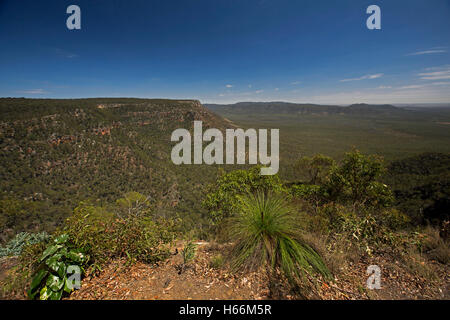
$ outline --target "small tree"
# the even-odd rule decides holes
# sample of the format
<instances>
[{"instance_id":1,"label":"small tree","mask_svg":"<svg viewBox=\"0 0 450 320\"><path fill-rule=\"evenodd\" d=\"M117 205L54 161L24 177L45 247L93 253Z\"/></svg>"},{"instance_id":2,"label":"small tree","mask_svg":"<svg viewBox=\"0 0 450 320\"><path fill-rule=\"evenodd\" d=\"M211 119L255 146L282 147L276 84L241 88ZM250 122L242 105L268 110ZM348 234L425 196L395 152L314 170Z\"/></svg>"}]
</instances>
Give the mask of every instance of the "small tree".
<instances>
[{"instance_id":1,"label":"small tree","mask_svg":"<svg viewBox=\"0 0 450 320\"><path fill-rule=\"evenodd\" d=\"M296 163L294 167L296 172L305 183L312 184L320 184L324 182L328 176L332 167L335 165L335 161L331 158L327 156L321 154L317 154L312 157L303 157L299 159Z\"/></svg>"},{"instance_id":2,"label":"small tree","mask_svg":"<svg viewBox=\"0 0 450 320\"><path fill-rule=\"evenodd\" d=\"M382 159L375 156L365 156L356 150L346 154L341 166L334 166L331 172L329 181L325 184L331 199L343 202L349 202L355 206L369 205L372 206L386 206L393 202L393 194L388 187L379 181L385 170Z\"/></svg>"}]
</instances>

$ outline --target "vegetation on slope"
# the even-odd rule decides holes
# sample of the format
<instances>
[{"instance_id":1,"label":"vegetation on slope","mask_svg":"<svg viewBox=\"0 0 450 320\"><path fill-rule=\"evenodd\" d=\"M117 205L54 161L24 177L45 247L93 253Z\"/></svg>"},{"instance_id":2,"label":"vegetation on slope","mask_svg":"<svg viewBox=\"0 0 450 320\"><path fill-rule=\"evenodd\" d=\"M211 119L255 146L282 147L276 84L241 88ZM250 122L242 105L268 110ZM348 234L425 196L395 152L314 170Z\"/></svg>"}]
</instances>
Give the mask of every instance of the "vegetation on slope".
<instances>
[{"instance_id":1,"label":"vegetation on slope","mask_svg":"<svg viewBox=\"0 0 450 320\"><path fill-rule=\"evenodd\" d=\"M419 155L395 161L389 164L387 173L384 180L391 186L395 193L396 202L399 209L406 213L417 223L431 222L436 223L450 219L450 154L434 153L424 153Z\"/></svg>"},{"instance_id":2,"label":"vegetation on slope","mask_svg":"<svg viewBox=\"0 0 450 320\"><path fill-rule=\"evenodd\" d=\"M154 264L174 256L173 246L177 239L209 238L223 244L225 249L209 263L216 268L229 268L230 272L237 274L239 267L250 266L267 275L270 292L278 291L281 297L318 297L323 287L335 286L329 277L340 278L352 265L376 258L399 261L411 274L441 285L436 270L448 270L448 204L449 158L447 154L429 153L387 164L378 156L368 156L355 150L334 158L319 154L299 157L294 153L281 159L290 168L278 176L260 176L260 167L224 172L213 166L174 166L170 160L170 133L178 127L191 128L194 120L202 120L205 127L225 128L227 122L204 109L197 101L125 99L42 100L0 99L2 118L0 129L1 169L0 230L5 249L20 247L19 262L2 288L8 298L29 288L30 298L59 298L68 296L61 285L68 257L63 247L82 252L88 257L83 263L85 279L97 277L113 261L119 259L129 265L137 263ZM189 242L181 251L184 258L180 275L194 262L196 252L194 242ZM39 231L45 229L51 231L51 237L37 235L13 238L20 231ZM51 257L44 254L62 235L65 239ZM430 221L435 226L423 226ZM358 112L366 106L357 106Z\"/></svg>"},{"instance_id":3,"label":"vegetation on slope","mask_svg":"<svg viewBox=\"0 0 450 320\"><path fill-rule=\"evenodd\" d=\"M430 261L438 261L445 269L449 262L448 237L436 235L434 229L414 227L407 216L393 206L390 189L380 181L384 167L379 158L364 155L357 151L346 153L343 161L329 166L329 161L319 162L325 165L316 184L304 183L285 183L276 176L266 180L252 173L258 167L248 170L240 170L222 174L204 197L203 206L208 207L212 204L214 209L209 211L211 228L210 237L231 246L222 253L229 258L218 264L219 259L211 260L219 269L230 262L231 272L238 272L239 267L246 267L267 275L270 297L282 297L286 296L312 298L320 296L320 285L335 286L330 280L342 276L343 270L354 263L375 257L388 257L399 260L409 271L434 283L439 280ZM174 240L189 236L189 232L179 233L177 226L183 223L180 219L167 219L160 216L154 201L134 191L112 204L100 206L82 202L65 222L62 230L55 233L54 238L62 234L67 235L67 243L89 257L85 276L92 277L100 273L114 259L125 259L126 264L143 263L155 263L171 256ZM39 272L43 255L50 242L46 241L26 247L20 258L22 262L12 275L14 281L4 288L10 296L14 290L22 291L30 286L30 276ZM32 286L31 296L45 298L60 298L64 292L49 279L49 284ZM182 251L185 260L179 269L181 274L195 257L193 242L189 242ZM301 159L300 163L305 166L300 172L314 172L319 164L315 161L305 161ZM64 254L47 263L49 267L54 263L63 264ZM237 184L242 185L240 189L226 187ZM327 159L323 155L315 159Z\"/></svg>"},{"instance_id":4,"label":"vegetation on slope","mask_svg":"<svg viewBox=\"0 0 450 320\"><path fill-rule=\"evenodd\" d=\"M191 128L194 120L202 120L205 127L224 128L224 121L203 108L198 101L182 101L135 99L100 99L53 100L23 99L0 99L0 160L2 164L0 168L0 243L4 243L19 231L50 231L59 226L80 201L90 200L99 205L114 201L130 191L139 192L156 200L159 215L163 217L183 216L184 229L191 229L203 221L202 217L205 213L197 200L201 195L203 184L214 180L216 168L209 166L175 166L170 159L171 144L170 139L172 131L178 128Z\"/></svg>"}]
</instances>

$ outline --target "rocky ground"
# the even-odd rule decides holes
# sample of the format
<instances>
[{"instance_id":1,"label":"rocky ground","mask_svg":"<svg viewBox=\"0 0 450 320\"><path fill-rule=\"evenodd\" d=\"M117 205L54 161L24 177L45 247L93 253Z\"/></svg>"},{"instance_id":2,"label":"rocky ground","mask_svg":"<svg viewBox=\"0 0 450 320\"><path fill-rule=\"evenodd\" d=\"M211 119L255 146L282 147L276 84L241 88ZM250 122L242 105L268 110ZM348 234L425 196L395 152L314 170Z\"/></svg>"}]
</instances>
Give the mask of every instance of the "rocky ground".
<instances>
[{"instance_id":1,"label":"rocky ground","mask_svg":"<svg viewBox=\"0 0 450 320\"><path fill-rule=\"evenodd\" d=\"M257 273L251 273L234 275L226 268L211 268L210 259L221 251L220 247L212 246L204 242L197 242L197 255L193 262L187 265L181 273L180 272L183 261L181 253L174 255L168 260L157 265L150 265L139 263L124 268L124 261L118 260L110 264L99 276L83 281L82 288L71 295L69 299L142 299L146 300L173 299L201 300L206 299L266 299L268 294L265 277ZM177 250L180 252L181 246Z\"/></svg>"},{"instance_id":2,"label":"rocky ground","mask_svg":"<svg viewBox=\"0 0 450 320\"><path fill-rule=\"evenodd\" d=\"M124 267L124 262L119 260L111 264L98 276L84 281L81 289L71 295L70 299L201 299L270 299L267 284L267 279L263 273L231 273L226 264L220 268L211 268L211 258L224 250L220 246L199 242L195 260L180 275L179 271L182 264L182 258L180 254L175 255L165 262L155 266L138 263L128 267ZM438 263L434 263L435 272L439 275L436 279L432 280L410 273L397 261L381 256L366 258L341 270L340 275L336 277L334 282L320 282L314 298L321 299L450 299L450 275L448 267ZM368 265L379 265L382 271L381 284L381 290L368 290L366 284L368 276L366 273ZM288 299L295 299L294 295L287 293L281 298Z\"/></svg>"},{"instance_id":3,"label":"rocky ground","mask_svg":"<svg viewBox=\"0 0 450 320\"><path fill-rule=\"evenodd\" d=\"M211 267L211 259L224 251L225 247L198 241L196 257L180 272L183 261L181 254L182 243L169 259L156 265L137 263L128 266L126 261L119 259L112 262L97 275L92 277L88 276L83 280L81 289L74 292L68 299L96 300L101 299L112 300L117 299L159 300L180 299L192 300L215 299L270 299L266 275L260 272L232 273L226 263L221 266ZM429 267L433 268L434 278L424 277L410 271L400 262L387 255L385 256L363 257L358 262L349 264L342 268L333 282L319 282L312 298L317 299L348 300L365 299L450 299L450 274L448 265L444 265L431 261ZM367 269L368 265L378 265L381 269L381 289L375 290L367 290ZM0 263L0 283L5 280L10 270L16 264L17 259L3 259ZM285 291L281 299L296 299L295 295ZM3 298L26 299L25 292L19 292L16 296Z\"/></svg>"}]
</instances>

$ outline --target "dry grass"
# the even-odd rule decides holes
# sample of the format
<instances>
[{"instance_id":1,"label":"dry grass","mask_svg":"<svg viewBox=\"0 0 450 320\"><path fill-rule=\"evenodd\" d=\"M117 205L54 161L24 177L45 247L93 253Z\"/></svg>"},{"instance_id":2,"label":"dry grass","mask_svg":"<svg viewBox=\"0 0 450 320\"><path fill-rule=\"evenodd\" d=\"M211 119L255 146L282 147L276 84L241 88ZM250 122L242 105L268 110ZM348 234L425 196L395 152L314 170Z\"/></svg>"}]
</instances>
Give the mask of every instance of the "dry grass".
<instances>
[{"instance_id":1,"label":"dry grass","mask_svg":"<svg viewBox=\"0 0 450 320\"><path fill-rule=\"evenodd\" d=\"M330 270L334 274L339 274L347 267L349 263L355 263L359 261L361 255L358 249L354 246L349 246L347 241L345 239L339 238L331 242L327 241L326 237L320 234L316 233L305 233L303 237L306 242L323 257L325 263Z\"/></svg>"},{"instance_id":2,"label":"dry grass","mask_svg":"<svg viewBox=\"0 0 450 320\"><path fill-rule=\"evenodd\" d=\"M219 269L223 268L223 267L225 263L224 257L220 253L215 255L210 259L210 264L209 264L211 268L215 269Z\"/></svg>"},{"instance_id":3,"label":"dry grass","mask_svg":"<svg viewBox=\"0 0 450 320\"><path fill-rule=\"evenodd\" d=\"M449 264L450 260L450 247L449 243L445 241L440 237L438 229L430 226L428 226L424 231L426 238L424 242L424 252L426 252L429 258L437 261L443 264Z\"/></svg>"},{"instance_id":4,"label":"dry grass","mask_svg":"<svg viewBox=\"0 0 450 320\"><path fill-rule=\"evenodd\" d=\"M404 254L402 256L402 260L404 265L408 271L414 274L430 281L437 280L438 276L427 258L422 254L414 250L409 250Z\"/></svg>"}]
</instances>

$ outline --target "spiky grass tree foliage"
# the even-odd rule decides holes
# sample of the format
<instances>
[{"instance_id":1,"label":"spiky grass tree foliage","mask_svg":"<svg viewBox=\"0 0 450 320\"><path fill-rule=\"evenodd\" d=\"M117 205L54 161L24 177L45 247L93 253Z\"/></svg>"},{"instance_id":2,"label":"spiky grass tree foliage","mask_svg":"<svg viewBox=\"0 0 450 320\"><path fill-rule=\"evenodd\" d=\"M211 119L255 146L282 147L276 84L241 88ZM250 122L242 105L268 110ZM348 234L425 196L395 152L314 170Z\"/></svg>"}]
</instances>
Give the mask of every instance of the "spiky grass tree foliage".
<instances>
[{"instance_id":1,"label":"spiky grass tree foliage","mask_svg":"<svg viewBox=\"0 0 450 320\"><path fill-rule=\"evenodd\" d=\"M294 215L285 201L281 197L271 194L258 193L258 194L244 196L242 200L243 206L240 214L230 221L230 235L234 245L232 252L234 268L254 268L265 267L272 279L278 271L282 272L291 284L297 284L302 282L307 274L311 275L320 274L326 278L331 276L330 272L319 255L309 246L301 240L300 229Z\"/></svg>"}]
</instances>

